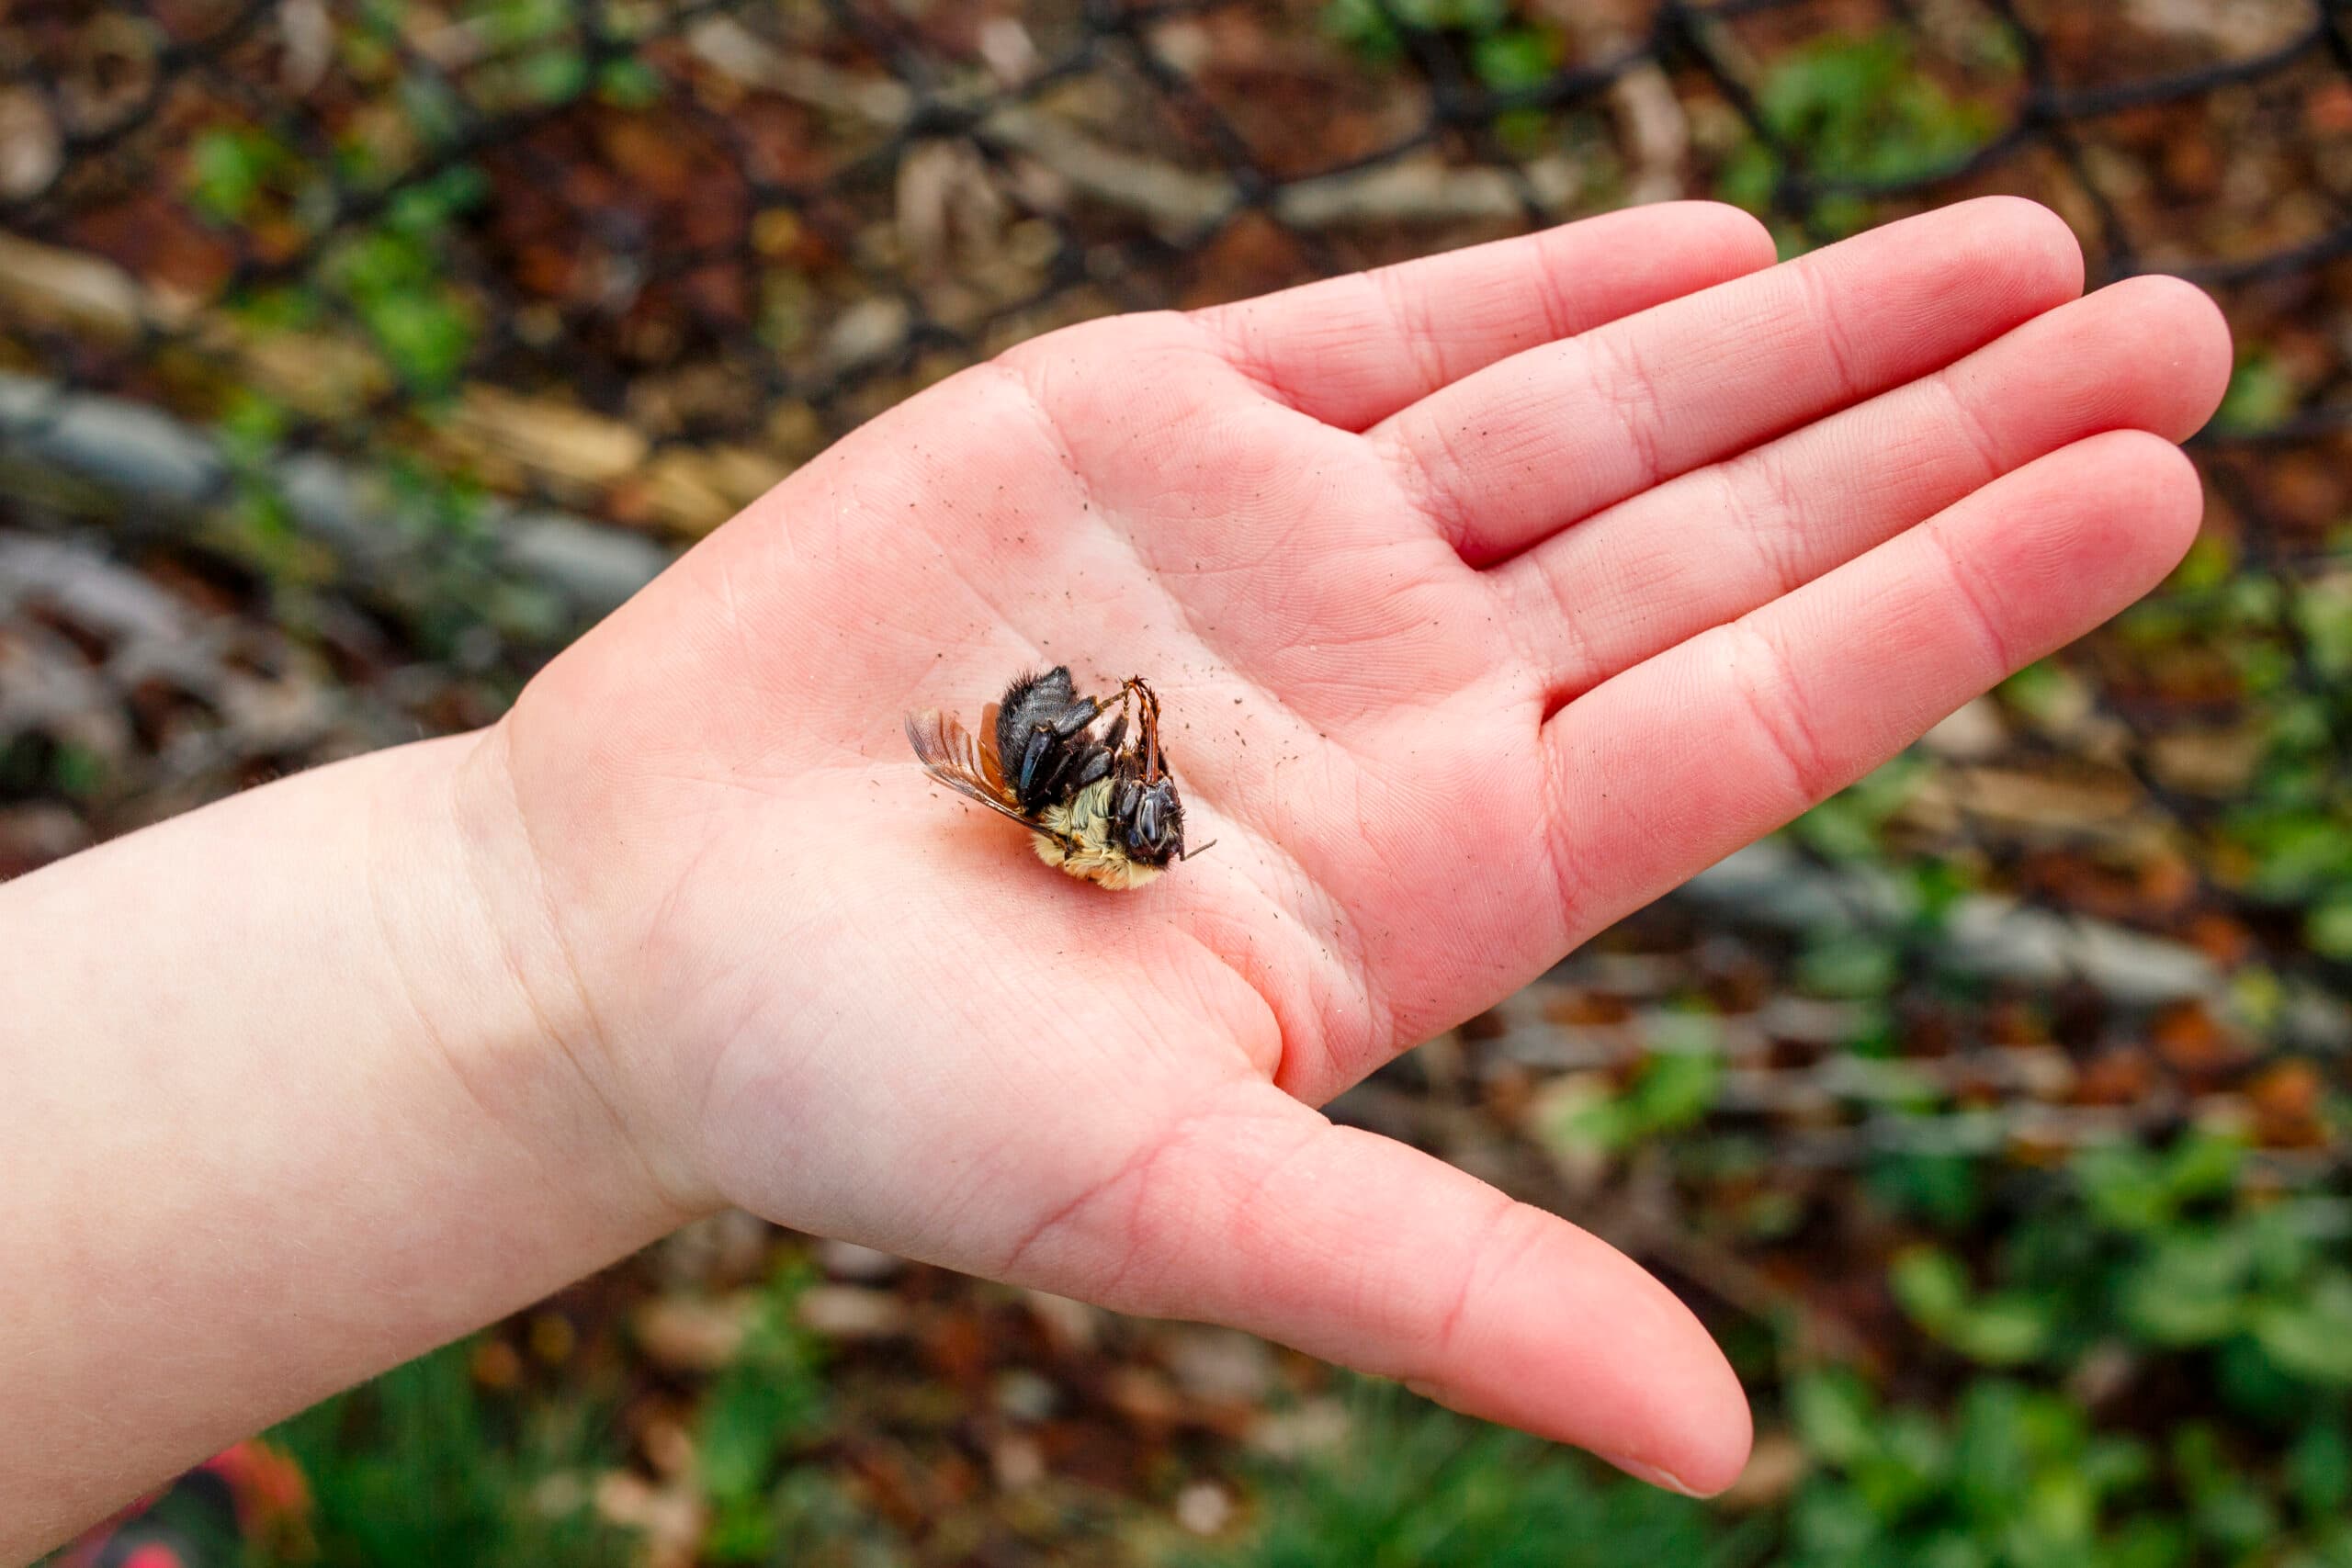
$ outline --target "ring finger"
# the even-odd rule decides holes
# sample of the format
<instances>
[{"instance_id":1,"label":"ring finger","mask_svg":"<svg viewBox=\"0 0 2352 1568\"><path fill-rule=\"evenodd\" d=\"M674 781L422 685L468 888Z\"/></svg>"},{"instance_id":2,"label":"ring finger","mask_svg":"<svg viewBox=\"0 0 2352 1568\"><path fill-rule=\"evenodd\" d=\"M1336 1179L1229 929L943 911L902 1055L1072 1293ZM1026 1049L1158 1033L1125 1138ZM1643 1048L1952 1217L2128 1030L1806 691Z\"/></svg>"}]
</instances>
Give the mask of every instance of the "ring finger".
<instances>
[{"instance_id":1,"label":"ring finger","mask_svg":"<svg viewBox=\"0 0 2352 1568\"><path fill-rule=\"evenodd\" d=\"M2183 440L2211 415L2229 374L2230 337L2217 310L2200 291L2176 279L2144 276L2043 314L1962 361L1723 462L1695 470L1609 508L1489 572L1556 703L1713 626L1736 619L1935 514L2002 475L2068 445L2108 431L2135 429Z\"/></svg>"}]
</instances>

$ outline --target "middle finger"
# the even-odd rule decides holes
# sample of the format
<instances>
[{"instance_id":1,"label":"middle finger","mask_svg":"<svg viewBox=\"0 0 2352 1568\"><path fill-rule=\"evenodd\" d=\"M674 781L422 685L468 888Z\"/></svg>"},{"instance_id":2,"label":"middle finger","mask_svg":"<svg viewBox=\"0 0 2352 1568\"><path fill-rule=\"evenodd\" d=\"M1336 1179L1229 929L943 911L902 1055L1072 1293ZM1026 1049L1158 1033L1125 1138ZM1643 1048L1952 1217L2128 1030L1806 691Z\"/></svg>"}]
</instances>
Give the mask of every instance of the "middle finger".
<instances>
[{"instance_id":1,"label":"middle finger","mask_svg":"<svg viewBox=\"0 0 2352 1568\"><path fill-rule=\"evenodd\" d=\"M2081 291L2082 257L2071 231L2049 210L2016 198L1982 198L1895 223L1792 262L1510 357L1440 389L1379 424L1366 434L1434 525L1474 566L1510 557L1596 510L1946 364Z\"/></svg>"}]
</instances>

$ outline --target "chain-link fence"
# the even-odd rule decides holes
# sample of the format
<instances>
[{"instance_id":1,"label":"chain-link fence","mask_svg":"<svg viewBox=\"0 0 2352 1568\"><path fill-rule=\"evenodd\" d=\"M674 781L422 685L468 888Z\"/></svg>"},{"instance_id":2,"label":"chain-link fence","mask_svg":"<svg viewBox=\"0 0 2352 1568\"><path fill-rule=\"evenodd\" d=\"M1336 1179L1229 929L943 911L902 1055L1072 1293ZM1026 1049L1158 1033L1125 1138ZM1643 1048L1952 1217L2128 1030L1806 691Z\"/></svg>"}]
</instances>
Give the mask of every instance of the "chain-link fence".
<instances>
[{"instance_id":1,"label":"chain-link fence","mask_svg":"<svg viewBox=\"0 0 2352 1568\"><path fill-rule=\"evenodd\" d=\"M1363 0L171 0L119 7L12 0L0 24L0 871L337 750L481 721L546 650L848 427L936 378L1039 330L1117 310L1211 302L1643 200L1713 194L1765 213L1792 252L1900 212L1996 189L2048 201L2081 233L2097 277L2171 270L2215 289L2241 334L2242 360L2222 418L2199 445L2213 504L2193 558L2158 599L1944 725L1917 753L1624 929L1419 1068L1503 1103L1611 1103L1709 998L1713 1113L1769 1127L1792 1168L1904 1150L2027 1152L2225 1114L2290 1165L2331 1160L2330 1110L2352 1027L2352 560L2342 548L2352 333L2352 14L2331 0L1923 1Z\"/></svg>"},{"instance_id":2,"label":"chain-link fence","mask_svg":"<svg viewBox=\"0 0 2352 1568\"><path fill-rule=\"evenodd\" d=\"M2197 446L2211 501L2201 542L2159 596L1946 723L1909 757L1596 942L1545 981L1348 1096L1339 1113L1421 1142L1617 1236L1727 1325L1797 1325L1791 1343L1853 1360L1888 1332L1887 1280L1919 1333L1974 1364L2048 1367L2098 1418L2152 1429L2212 1415L2207 1387L2352 1386L2342 1124L2352 1032L2352 8L2331 0L151 0L136 6L0 0L0 876L260 778L343 752L486 721L548 651L832 438L915 389L1029 334L1110 310L1216 301L1644 200L1715 195L1765 214L1790 252L1962 196L2006 190L2051 203L2082 236L2096 279L2176 271L2218 293L2242 344L2226 407ZM2176 1242L2146 1215L2212 1200L2195 1167L2098 1168L2021 1253L2008 1245L2086 1146L2160 1147L2188 1124L2217 1122L2259 1147L2239 1186L2321 1196ZM1984 1304L1853 1202L1855 1178L2012 1287ZM2078 1348L2129 1318L2132 1355ZM1815 1432L1807 1463L1849 1463Z\"/></svg>"}]
</instances>

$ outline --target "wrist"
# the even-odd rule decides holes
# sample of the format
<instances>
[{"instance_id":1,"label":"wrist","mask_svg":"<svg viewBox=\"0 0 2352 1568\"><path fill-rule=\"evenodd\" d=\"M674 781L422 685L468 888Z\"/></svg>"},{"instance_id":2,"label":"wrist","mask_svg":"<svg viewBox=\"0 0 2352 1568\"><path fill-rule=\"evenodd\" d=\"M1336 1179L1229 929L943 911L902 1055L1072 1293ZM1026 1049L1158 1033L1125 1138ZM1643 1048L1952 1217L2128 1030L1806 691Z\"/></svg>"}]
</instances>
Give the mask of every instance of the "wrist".
<instances>
[{"instance_id":1,"label":"wrist","mask_svg":"<svg viewBox=\"0 0 2352 1568\"><path fill-rule=\"evenodd\" d=\"M390 942L425 1028L447 1047L451 1066L487 1113L538 1152L547 1168L611 1204L616 1215L672 1228L721 1206L646 1094L610 1030L605 998L590 983L603 966L584 962L548 883L530 824L520 807L507 760L508 731L496 725L473 734L401 748L379 782L376 830L370 834L371 872Z\"/></svg>"},{"instance_id":2,"label":"wrist","mask_svg":"<svg viewBox=\"0 0 2352 1568\"><path fill-rule=\"evenodd\" d=\"M0 1120L0 1561L40 1548L143 1486L338 1389L521 1307L655 1239L695 1212L694 1199L645 1157L628 1100L597 1074L580 1014L527 914L528 869L481 785L483 741L466 738L396 749L278 781L72 857L0 887L0 1056L9 1066Z\"/></svg>"}]
</instances>

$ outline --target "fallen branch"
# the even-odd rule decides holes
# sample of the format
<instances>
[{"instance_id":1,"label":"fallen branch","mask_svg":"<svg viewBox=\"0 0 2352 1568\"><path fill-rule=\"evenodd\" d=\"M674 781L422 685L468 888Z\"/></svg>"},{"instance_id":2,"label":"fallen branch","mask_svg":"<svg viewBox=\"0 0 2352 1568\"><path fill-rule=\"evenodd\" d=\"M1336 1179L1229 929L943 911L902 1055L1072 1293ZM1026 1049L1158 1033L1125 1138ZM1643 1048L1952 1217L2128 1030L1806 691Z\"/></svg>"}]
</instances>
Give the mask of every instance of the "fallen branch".
<instances>
[{"instance_id":1,"label":"fallen branch","mask_svg":"<svg viewBox=\"0 0 2352 1568\"><path fill-rule=\"evenodd\" d=\"M234 493L235 474L212 438L152 407L76 391L38 378L0 372L0 466L27 463L70 476L155 511L198 516L220 510ZM492 537L492 568L558 591L581 615L601 615L642 586L668 561L669 551L640 535L561 513L491 499L474 521ZM324 544L353 578L373 577L413 557L418 547L404 526L398 491L389 479L312 452L286 457L272 467L268 479L297 525Z\"/></svg>"},{"instance_id":2,"label":"fallen branch","mask_svg":"<svg viewBox=\"0 0 2352 1568\"><path fill-rule=\"evenodd\" d=\"M2194 999L2233 1018L2242 1011L2221 966L2193 948L2094 919L2036 908L2003 897L1980 894L1962 897L1946 918L1930 956L1953 974L2045 988L2077 980L2123 1005L2149 1007ZM1912 918L1909 897L1894 877L1877 867L1827 868L1808 862L1784 842L1767 840L1739 852L1691 880L1678 895L1702 908L1790 933L1902 931ZM2286 1005L2273 1031L2286 1044L2329 1051L2352 1050L2352 1007L2314 987L2290 983Z\"/></svg>"}]
</instances>

